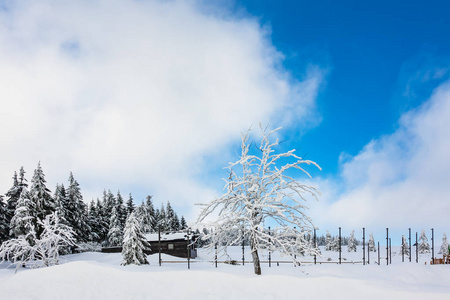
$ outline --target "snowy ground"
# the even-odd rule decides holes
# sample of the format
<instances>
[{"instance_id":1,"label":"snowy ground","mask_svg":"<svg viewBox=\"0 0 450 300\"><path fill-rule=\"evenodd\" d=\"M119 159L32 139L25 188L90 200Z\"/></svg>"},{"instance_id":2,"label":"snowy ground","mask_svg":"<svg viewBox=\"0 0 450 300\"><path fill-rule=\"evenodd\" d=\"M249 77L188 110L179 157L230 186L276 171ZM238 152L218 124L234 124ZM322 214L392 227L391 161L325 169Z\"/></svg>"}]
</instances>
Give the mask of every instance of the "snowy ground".
<instances>
[{"instance_id":1,"label":"snowy ground","mask_svg":"<svg viewBox=\"0 0 450 300\"><path fill-rule=\"evenodd\" d=\"M7 268L6 264L0 265L0 299L149 299L153 298L166 299L176 298L181 299L309 299L381 299L450 299L450 265L429 265L430 255L421 255L419 263L415 263L415 255L410 263L408 258L402 263L402 258L393 251L392 264L388 266L383 258L380 266L374 264L371 256L371 265L354 264L350 263L339 265L332 262L337 262L338 253L324 251L317 261L327 261L329 257L332 263L322 264L303 264L299 268L284 262L277 267L275 262L269 269L267 262L263 264L263 276L253 275L252 264L236 265L219 264L217 269L211 261L214 256L199 250L199 256L188 271L186 262L163 254L163 261L177 261L181 263L165 263L159 268L158 263L158 255L149 256L150 266L120 266L121 254L87 253L63 256L61 265L52 267L32 270L19 270L16 274L14 269ZM356 253L342 252L346 262L361 261L362 252ZM240 261L242 257L241 249L237 247L230 250L231 259ZM273 260L288 260L275 254ZM310 257L301 257L301 261L313 261ZM246 251L246 259L250 258L250 254ZM385 258L385 251L381 251L381 256ZM266 259L268 254L264 254L262 260Z\"/></svg>"}]
</instances>

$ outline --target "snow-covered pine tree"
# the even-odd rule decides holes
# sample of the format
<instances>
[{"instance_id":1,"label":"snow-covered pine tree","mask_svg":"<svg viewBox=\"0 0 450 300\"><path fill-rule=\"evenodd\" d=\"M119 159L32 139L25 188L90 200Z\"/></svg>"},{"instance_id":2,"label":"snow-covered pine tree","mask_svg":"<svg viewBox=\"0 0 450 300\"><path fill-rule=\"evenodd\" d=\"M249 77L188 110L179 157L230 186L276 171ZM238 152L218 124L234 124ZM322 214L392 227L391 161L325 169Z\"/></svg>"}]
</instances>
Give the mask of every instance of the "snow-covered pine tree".
<instances>
[{"instance_id":1,"label":"snow-covered pine tree","mask_svg":"<svg viewBox=\"0 0 450 300\"><path fill-rule=\"evenodd\" d=\"M123 231L121 225L120 218L117 205L113 207L112 214L110 222L110 227L108 233L108 245L111 246L118 246L122 245L123 235Z\"/></svg>"},{"instance_id":2,"label":"snow-covered pine tree","mask_svg":"<svg viewBox=\"0 0 450 300\"><path fill-rule=\"evenodd\" d=\"M342 248L342 239L341 242L341 246L339 243L339 237L333 237L331 244L331 250L337 252Z\"/></svg>"},{"instance_id":3,"label":"snow-covered pine tree","mask_svg":"<svg viewBox=\"0 0 450 300\"><path fill-rule=\"evenodd\" d=\"M168 220L166 214L165 209L163 204L161 204L161 208L158 215L159 217L158 221L158 225L162 233L163 232L167 232L170 230Z\"/></svg>"},{"instance_id":4,"label":"snow-covered pine tree","mask_svg":"<svg viewBox=\"0 0 450 300\"><path fill-rule=\"evenodd\" d=\"M116 203L115 205L118 213L121 226L122 230L125 226L125 224L127 216L128 215L127 208L125 207L123 198L121 195L120 191L118 191L117 194L116 199Z\"/></svg>"},{"instance_id":5,"label":"snow-covered pine tree","mask_svg":"<svg viewBox=\"0 0 450 300\"><path fill-rule=\"evenodd\" d=\"M27 235L31 230L35 233L36 219L34 214L35 208L34 210L35 202L31 201L29 193L26 188L23 188L20 196L17 203L15 212L10 224L10 236L17 238L21 236Z\"/></svg>"},{"instance_id":6,"label":"snow-covered pine tree","mask_svg":"<svg viewBox=\"0 0 450 300\"><path fill-rule=\"evenodd\" d=\"M356 246L356 240L354 236L354 231L353 229L347 242L348 246L348 252L355 252L357 251Z\"/></svg>"},{"instance_id":7,"label":"snow-covered pine tree","mask_svg":"<svg viewBox=\"0 0 450 300\"><path fill-rule=\"evenodd\" d=\"M116 200L114 196L110 190L109 189L107 193L105 189L103 192L103 196L102 203L104 217L105 219L108 223L108 229L109 227L109 220L111 219L112 211L113 208L116 204Z\"/></svg>"},{"instance_id":8,"label":"snow-covered pine tree","mask_svg":"<svg viewBox=\"0 0 450 300\"><path fill-rule=\"evenodd\" d=\"M99 240L102 244L107 242L107 234L109 230L109 223L111 216L107 211L105 197L101 202L97 197L96 206L96 214L97 212L99 222L98 223L99 227L98 228L97 233L99 236ZM106 192L104 192L104 197L106 194Z\"/></svg>"},{"instance_id":9,"label":"snow-covered pine tree","mask_svg":"<svg viewBox=\"0 0 450 300\"><path fill-rule=\"evenodd\" d=\"M448 254L449 252L449 244L448 242L446 233L443 233L442 243L439 251L439 254Z\"/></svg>"},{"instance_id":10,"label":"snow-covered pine tree","mask_svg":"<svg viewBox=\"0 0 450 300\"><path fill-rule=\"evenodd\" d=\"M63 224L69 225L66 216L69 217L72 213L70 210L70 205L69 207L68 199L66 193L66 191L63 184L59 185L58 183L55 189L54 198L56 209L54 210L58 213L59 222Z\"/></svg>"},{"instance_id":11,"label":"snow-covered pine tree","mask_svg":"<svg viewBox=\"0 0 450 300\"><path fill-rule=\"evenodd\" d=\"M369 246L369 251L374 252L376 252L376 250L374 238L372 232L369 237L368 248Z\"/></svg>"},{"instance_id":12,"label":"snow-covered pine tree","mask_svg":"<svg viewBox=\"0 0 450 300\"><path fill-rule=\"evenodd\" d=\"M431 252L430 251L430 245L428 244L428 240L425 233L425 230L423 229L421 234L419 238L419 243L418 252L422 254Z\"/></svg>"},{"instance_id":13,"label":"snow-covered pine tree","mask_svg":"<svg viewBox=\"0 0 450 300\"><path fill-rule=\"evenodd\" d=\"M133 200L131 192L129 195L129 198L126 204L127 214L128 217L133 211L134 213L135 206Z\"/></svg>"},{"instance_id":14,"label":"snow-covered pine tree","mask_svg":"<svg viewBox=\"0 0 450 300\"><path fill-rule=\"evenodd\" d=\"M177 212L174 212L174 216L172 224L171 223L171 228L173 232L177 232L181 230L181 225L177 214L175 213Z\"/></svg>"},{"instance_id":15,"label":"snow-covered pine tree","mask_svg":"<svg viewBox=\"0 0 450 300\"><path fill-rule=\"evenodd\" d=\"M36 230L37 238L40 238L41 233L42 235L43 228L40 223L37 222L37 220L44 220L46 216L54 212L55 210L55 204L53 199L50 194L50 190L46 186L46 182L44 173L39 162L31 181L30 194L30 200L34 203L34 207L33 216L36 217Z\"/></svg>"},{"instance_id":16,"label":"snow-covered pine tree","mask_svg":"<svg viewBox=\"0 0 450 300\"><path fill-rule=\"evenodd\" d=\"M182 216L180 222L180 230L184 230L188 228L186 221L184 217L185 216Z\"/></svg>"},{"instance_id":17,"label":"snow-covered pine tree","mask_svg":"<svg viewBox=\"0 0 450 300\"><path fill-rule=\"evenodd\" d=\"M152 224L153 222L152 216L148 210L148 207L144 201L142 204L135 209L135 214L139 221L141 225L141 231L144 233L149 233L153 232Z\"/></svg>"},{"instance_id":18,"label":"snow-covered pine tree","mask_svg":"<svg viewBox=\"0 0 450 300\"><path fill-rule=\"evenodd\" d=\"M402 235L402 239L401 252L403 255L409 255L409 246L406 239L404 235Z\"/></svg>"},{"instance_id":19,"label":"snow-covered pine tree","mask_svg":"<svg viewBox=\"0 0 450 300\"><path fill-rule=\"evenodd\" d=\"M70 215L66 217L68 224L75 232L77 241L88 241L90 234L90 228L87 219L87 209L82 196L78 182L74 178L72 172L70 172L69 179L69 185L66 191L67 195L68 203L71 213Z\"/></svg>"},{"instance_id":20,"label":"snow-covered pine tree","mask_svg":"<svg viewBox=\"0 0 450 300\"><path fill-rule=\"evenodd\" d=\"M137 264L135 265L148 264L144 251L149 249L149 245L145 238L140 229L141 225L133 212L128 216L126 223L124 231L122 252L123 260L122 265Z\"/></svg>"},{"instance_id":21,"label":"snow-covered pine tree","mask_svg":"<svg viewBox=\"0 0 450 300\"><path fill-rule=\"evenodd\" d=\"M101 227L100 223L102 220L97 211L96 203L93 199L89 204L88 209L88 216L87 220L88 224L91 229L90 234L88 241L91 241L97 243L101 243L100 237L101 231L100 227Z\"/></svg>"},{"instance_id":22,"label":"snow-covered pine tree","mask_svg":"<svg viewBox=\"0 0 450 300\"><path fill-rule=\"evenodd\" d=\"M146 197L146 201L145 204L147 208L148 213L149 213L151 221L151 227L150 232L157 232L157 226L158 222L156 214L152 201L152 197L153 196L149 195Z\"/></svg>"},{"instance_id":23,"label":"snow-covered pine tree","mask_svg":"<svg viewBox=\"0 0 450 300\"><path fill-rule=\"evenodd\" d=\"M168 229L172 232L176 232L180 230L180 223L177 215L170 204L170 202L167 202L166 215L167 220L168 224Z\"/></svg>"},{"instance_id":24,"label":"snow-covered pine tree","mask_svg":"<svg viewBox=\"0 0 450 300\"><path fill-rule=\"evenodd\" d=\"M332 247L333 245L333 241L330 233L327 230L325 241L325 251L333 251Z\"/></svg>"},{"instance_id":25,"label":"snow-covered pine tree","mask_svg":"<svg viewBox=\"0 0 450 300\"><path fill-rule=\"evenodd\" d=\"M7 216L7 208L3 198L4 197L0 195L0 244L5 241L9 238L9 224Z\"/></svg>"},{"instance_id":26,"label":"snow-covered pine tree","mask_svg":"<svg viewBox=\"0 0 450 300\"><path fill-rule=\"evenodd\" d=\"M17 174L18 173L14 172L13 179L13 185L8 191L5 195L7 197L6 202L6 220L7 224L11 224L11 220L14 215L17 204L17 203L22 192L22 189L28 187L27 181L25 178L25 172L22 166L19 173L19 178L17 178Z\"/></svg>"},{"instance_id":27,"label":"snow-covered pine tree","mask_svg":"<svg viewBox=\"0 0 450 300\"><path fill-rule=\"evenodd\" d=\"M318 191L313 187L304 184L285 174L289 171L299 170L310 176L301 166L306 165L314 165L320 169L316 163L298 157L293 150L283 153L276 154L274 148L279 145L278 140L271 142L270 138L278 129L268 132L261 127L262 135L262 140L259 148L255 150L255 155L249 153L252 143L248 143L249 133L242 135L242 151L239 160L230 164L228 168L230 173L226 186L227 192L221 197L207 204L203 204L203 209L199 215L198 222L203 222L207 217L215 212L219 214L217 221L207 225L215 228L209 236L213 242L208 246L221 245L225 248L229 245L236 244L240 240L229 240L229 233L237 229L244 228L244 237L249 238L255 274L260 275L261 271L259 256L259 251L265 249L276 249L291 256L294 261L298 250L305 251L304 237L312 232L314 227L310 219L305 213L306 208L303 203L305 193L313 197L317 197ZM264 224L275 223L280 226L273 229L270 236L264 228ZM307 250L312 254L318 253L316 248ZM282 159L288 160L286 164L280 165ZM243 239L242 235L238 235L238 239ZM289 239L295 235L298 239Z\"/></svg>"}]
</instances>

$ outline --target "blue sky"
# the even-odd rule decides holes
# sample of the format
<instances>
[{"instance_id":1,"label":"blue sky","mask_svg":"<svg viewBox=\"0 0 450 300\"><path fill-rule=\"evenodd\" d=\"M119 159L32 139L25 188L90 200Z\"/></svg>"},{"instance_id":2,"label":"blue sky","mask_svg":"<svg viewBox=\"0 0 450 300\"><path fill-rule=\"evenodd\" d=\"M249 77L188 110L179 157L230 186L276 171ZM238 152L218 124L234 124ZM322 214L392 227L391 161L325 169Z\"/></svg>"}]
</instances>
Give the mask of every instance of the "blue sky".
<instances>
[{"instance_id":1,"label":"blue sky","mask_svg":"<svg viewBox=\"0 0 450 300\"><path fill-rule=\"evenodd\" d=\"M238 7L243 6L250 14L259 18L261 23L271 27L273 44L287 56L283 63L293 74L301 77L307 64L316 64L328 71L326 78L317 100L318 109L322 118L320 125L306 132L301 141L301 148L308 152L309 157L320 162L324 173L335 173L338 169L338 159L341 152L346 152L354 156L372 139L391 132L397 127L397 122L401 114L427 100L431 93L431 89L449 77L448 73L441 79L430 83L414 82L414 95L406 95L408 81L423 68L435 67L435 64L448 64L448 52L450 48L450 41L447 37L450 27L450 21L447 13L450 8L448 1L379 1L371 2L349 1L268 1L237 1ZM440 62L441 57L447 61Z\"/></svg>"},{"instance_id":2,"label":"blue sky","mask_svg":"<svg viewBox=\"0 0 450 300\"><path fill-rule=\"evenodd\" d=\"M66 183L70 170L80 183L86 202L101 196L103 189L120 190L124 196L131 192L137 204L150 193L157 204L168 201L192 223L199 211L194 203L205 202L222 194L224 167L236 159L241 133L261 122L272 127L283 126L281 150L297 149L299 154L320 164L323 171L310 170L314 178L298 178L319 188L322 193L319 202L311 202L310 214L319 228L358 228L365 226L382 232L386 226L399 229L434 226L443 232L448 223L450 167L450 116L450 75L449 4L444 1L418 2L394 1L360 2L354 1L243 1L234 0L206 1L72 1L45 0L41 1L0 1L0 135L4 141L0 146L0 190L7 192L13 172L23 166L30 176L40 160L51 189L58 183Z\"/></svg>"}]
</instances>

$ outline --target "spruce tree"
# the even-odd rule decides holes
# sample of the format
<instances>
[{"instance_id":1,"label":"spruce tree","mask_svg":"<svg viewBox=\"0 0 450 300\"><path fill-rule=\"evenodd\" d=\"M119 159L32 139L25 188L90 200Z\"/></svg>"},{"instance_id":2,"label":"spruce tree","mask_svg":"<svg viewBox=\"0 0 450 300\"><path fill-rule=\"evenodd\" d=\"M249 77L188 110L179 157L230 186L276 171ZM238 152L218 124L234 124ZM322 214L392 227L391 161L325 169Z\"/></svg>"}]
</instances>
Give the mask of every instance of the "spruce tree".
<instances>
[{"instance_id":1,"label":"spruce tree","mask_svg":"<svg viewBox=\"0 0 450 300\"><path fill-rule=\"evenodd\" d=\"M34 207L33 216L36 218L36 230L37 238L40 238L43 228L37 221L38 220L44 220L46 216L54 212L55 208L54 200L50 194L50 190L46 187L46 183L45 176L42 170L41 166L39 161L37 168L34 172L33 177L31 181L30 194L31 201L34 203Z\"/></svg>"},{"instance_id":2,"label":"spruce tree","mask_svg":"<svg viewBox=\"0 0 450 300\"><path fill-rule=\"evenodd\" d=\"M149 249L148 243L145 238L140 229L141 227L134 213L131 213L128 217L126 223L124 232L122 252L123 260L122 265L137 264L135 265L148 264L144 251Z\"/></svg>"},{"instance_id":3,"label":"spruce tree","mask_svg":"<svg viewBox=\"0 0 450 300\"><path fill-rule=\"evenodd\" d=\"M402 235L402 239L401 252L403 255L409 255L409 247L406 239L404 235Z\"/></svg>"},{"instance_id":4,"label":"spruce tree","mask_svg":"<svg viewBox=\"0 0 450 300\"><path fill-rule=\"evenodd\" d=\"M330 251L334 250L332 248L332 239L331 235L327 230L325 241L325 251Z\"/></svg>"},{"instance_id":5,"label":"spruce tree","mask_svg":"<svg viewBox=\"0 0 450 300\"><path fill-rule=\"evenodd\" d=\"M9 220L11 219L14 214L15 209L17 205L17 202L20 196L21 191L19 190L19 186L17 176L17 172L14 172L14 174L12 178L13 180L13 186L7 191L5 195L7 198L7 203L6 207L7 215L6 215Z\"/></svg>"},{"instance_id":6,"label":"spruce tree","mask_svg":"<svg viewBox=\"0 0 450 300\"><path fill-rule=\"evenodd\" d=\"M428 243L428 240L425 233L425 229L424 231L423 229L419 239L419 246L418 252L422 254L431 252L430 251L430 247Z\"/></svg>"},{"instance_id":7,"label":"spruce tree","mask_svg":"<svg viewBox=\"0 0 450 300\"><path fill-rule=\"evenodd\" d=\"M20 196L17 203L15 212L10 224L10 235L17 239L20 236L24 236L31 232L31 231L35 232L36 220L34 213L35 209L34 208L35 202L31 201L29 193L24 187Z\"/></svg>"},{"instance_id":8,"label":"spruce tree","mask_svg":"<svg viewBox=\"0 0 450 300\"><path fill-rule=\"evenodd\" d=\"M167 203L166 210L167 228L168 231L175 232L177 227L180 227L175 224L175 213L169 201Z\"/></svg>"},{"instance_id":9,"label":"spruce tree","mask_svg":"<svg viewBox=\"0 0 450 300\"><path fill-rule=\"evenodd\" d=\"M181 218L180 225L180 229L183 230L187 229L188 227L185 219L183 215Z\"/></svg>"},{"instance_id":10,"label":"spruce tree","mask_svg":"<svg viewBox=\"0 0 450 300\"><path fill-rule=\"evenodd\" d=\"M134 212L135 206L133 202L132 194L130 192L129 197L129 198L126 204L127 212L127 216L128 216L132 213Z\"/></svg>"},{"instance_id":11,"label":"spruce tree","mask_svg":"<svg viewBox=\"0 0 450 300\"><path fill-rule=\"evenodd\" d=\"M99 225L100 225L98 233L99 235L99 239L102 243L106 243L107 241L107 234L109 230L109 223L111 216L107 213L106 202L104 198L101 202L97 197L96 206L96 211L99 217ZM103 195L106 195L105 191Z\"/></svg>"},{"instance_id":12,"label":"spruce tree","mask_svg":"<svg viewBox=\"0 0 450 300\"><path fill-rule=\"evenodd\" d=\"M158 225L162 233L163 232L167 232L170 230L168 224L169 226L168 222L164 206L161 203L161 208L159 212L159 216Z\"/></svg>"},{"instance_id":13,"label":"spruce tree","mask_svg":"<svg viewBox=\"0 0 450 300\"><path fill-rule=\"evenodd\" d=\"M348 252L355 252L357 251L356 246L356 240L354 236L354 230L352 230L352 231L349 238L347 242L348 246Z\"/></svg>"},{"instance_id":14,"label":"spruce tree","mask_svg":"<svg viewBox=\"0 0 450 300\"><path fill-rule=\"evenodd\" d=\"M113 208L116 204L116 200L114 196L110 190L107 191L109 192L104 191L103 194L103 204L104 214L106 219L108 223L108 229L109 227L109 220L111 219L112 211Z\"/></svg>"},{"instance_id":15,"label":"spruce tree","mask_svg":"<svg viewBox=\"0 0 450 300\"><path fill-rule=\"evenodd\" d=\"M123 232L120 220L119 212L118 211L118 207L116 206L117 207L113 207L109 230L108 233L108 242L109 246L120 246L122 243L123 236Z\"/></svg>"},{"instance_id":16,"label":"spruce tree","mask_svg":"<svg viewBox=\"0 0 450 300\"><path fill-rule=\"evenodd\" d=\"M9 237L9 224L7 216L7 209L6 205L2 196L0 194L0 244L7 240Z\"/></svg>"},{"instance_id":17,"label":"spruce tree","mask_svg":"<svg viewBox=\"0 0 450 300\"><path fill-rule=\"evenodd\" d=\"M151 221L150 228L151 226L150 232L157 232L157 222L158 222L156 214L152 201L152 196L148 195L146 198L146 200L145 204L147 208L147 210L150 216Z\"/></svg>"},{"instance_id":18,"label":"spruce tree","mask_svg":"<svg viewBox=\"0 0 450 300\"><path fill-rule=\"evenodd\" d=\"M97 210L96 204L94 200L92 200L89 205L88 208L88 216L87 220L88 224L91 229L89 239L87 240L99 243L101 242L100 236L101 232L101 228L100 221L101 223L101 218L98 213Z\"/></svg>"},{"instance_id":19,"label":"spruce tree","mask_svg":"<svg viewBox=\"0 0 450 300\"><path fill-rule=\"evenodd\" d=\"M440 249L439 254L448 254L449 252L449 244L448 242L446 233L443 233L442 243Z\"/></svg>"},{"instance_id":20,"label":"spruce tree","mask_svg":"<svg viewBox=\"0 0 450 300\"><path fill-rule=\"evenodd\" d=\"M54 199L59 221L62 224L69 225L67 218L69 218L72 213L70 210L70 206L69 205L67 196L66 191L63 184L59 185L58 183L55 189L54 198Z\"/></svg>"},{"instance_id":21,"label":"spruce tree","mask_svg":"<svg viewBox=\"0 0 450 300\"><path fill-rule=\"evenodd\" d=\"M70 216L67 217L68 225L75 231L77 241L88 241L90 234L90 228L87 219L87 209L82 196L79 186L78 182L74 178L72 172L70 172L69 179L69 185L66 191L67 195L68 203L69 208L71 212Z\"/></svg>"},{"instance_id":22,"label":"spruce tree","mask_svg":"<svg viewBox=\"0 0 450 300\"><path fill-rule=\"evenodd\" d=\"M153 229L152 226L152 221L153 221L150 213L148 210L148 206L143 202L142 204L135 209L135 214L139 221L141 225L141 230L144 234L147 233L151 233Z\"/></svg>"},{"instance_id":23,"label":"spruce tree","mask_svg":"<svg viewBox=\"0 0 450 300\"><path fill-rule=\"evenodd\" d=\"M124 228L127 216L128 215L127 208L125 207L123 198L121 195L120 191L118 191L116 198L116 207L120 222L122 230Z\"/></svg>"},{"instance_id":24,"label":"spruce tree","mask_svg":"<svg viewBox=\"0 0 450 300\"><path fill-rule=\"evenodd\" d=\"M374 238L372 233L371 233L369 238L368 247L369 247L369 251L374 252L376 252L376 250Z\"/></svg>"},{"instance_id":25,"label":"spruce tree","mask_svg":"<svg viewBox=\"0 0 450 300\"><path fill-rule=\"evenodd\" d=\"M6 192L5 196L7 197L6 202L6 224L10 224L11 220L14 215L17 204L18 201L23 188L27 188L28 186L27 181L24 176L25 176L25 172L23 168L22 166L20 170L20 176L18 180L17 174L18 173L14 172L13 179L13 186Z\"/></svg>"},{"instance_id":26,"label":"spruce tree","mask_svg":"<svg viewBox=\"0 0 450 300\"><path fill-rule=\"evenodd\" d=\"M173 220L171 225L171 229L173 232L177 232L181 230L181 227L179 219L175 211L174 214Z\"/></svg>"}]
</instances>

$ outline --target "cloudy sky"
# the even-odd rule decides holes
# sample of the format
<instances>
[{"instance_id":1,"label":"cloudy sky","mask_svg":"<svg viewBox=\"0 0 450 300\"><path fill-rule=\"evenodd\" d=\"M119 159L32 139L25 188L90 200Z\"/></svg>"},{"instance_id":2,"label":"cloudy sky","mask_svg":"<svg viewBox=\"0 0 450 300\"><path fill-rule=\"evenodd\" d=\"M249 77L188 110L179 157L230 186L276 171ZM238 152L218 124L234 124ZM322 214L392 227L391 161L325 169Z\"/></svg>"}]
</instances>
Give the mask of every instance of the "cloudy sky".
<instances>
[{"instance_id":1,"label":"cloudy sky","mask_svg":"<svg viewBox=\"0 0 450 300\"><path fill-rule=\"evenodd\" d=\"M450 206L450 34L449 3L435 0L424 4L408 1L364 3L357 1L195 1L134 1L130 0L64 1L0 1L0 193L5 193L11 185L13 172L24 166L29 181L39 160L51 190L58 183L66 183L70 170L79 182L86 201L101 196L103 189L132 193L137 204L150 193L157 204L168 201L192 223L198 210L193 203L204 202L222 194L224 168L239 152L240 133L261 122L272 127L283 126L281 150L297 149L300 155L317 162L324 170L312 170L313 179L298 177L316 186L323 192L318 203L311 203L310 214L318 227L332 231L339 225L348 230L365 226L375 233L389 227L399 230L429 228L446 231Z\"/></svg>"}]
</instances>

